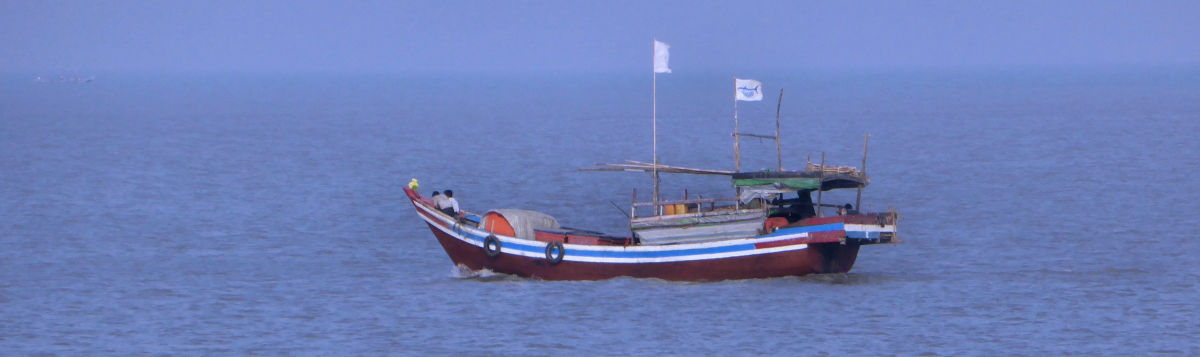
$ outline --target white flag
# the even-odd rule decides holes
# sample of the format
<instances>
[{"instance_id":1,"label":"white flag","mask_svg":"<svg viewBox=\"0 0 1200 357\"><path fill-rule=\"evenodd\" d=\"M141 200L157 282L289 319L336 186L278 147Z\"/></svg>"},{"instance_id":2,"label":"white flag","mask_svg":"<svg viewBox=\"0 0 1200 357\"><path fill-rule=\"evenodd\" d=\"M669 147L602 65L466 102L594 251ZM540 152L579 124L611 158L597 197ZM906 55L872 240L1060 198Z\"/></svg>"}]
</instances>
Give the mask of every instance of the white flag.
<instances>
[{"instance_id":1,"label":"white flag","mask_svg":"<svg viewBox=\"0 0 1200 357\"><path fill-rule=\"evenodd\" d=\"M750 79L735 79L735 100L748 101L760 101L763 99L762 84L758 81Z\"/></svg>"},{"instance_id":2,"label":"white flag","mask_svg":"<svg viewBox=\"0 0 1200 357\"><path fill-rule=\"evenodd\" d=\"M671 69L668 67L669 53L669 45L665 43L656 40L654 41L653 60L654 73L671 73Z\"/></svg>"}]
</instances>

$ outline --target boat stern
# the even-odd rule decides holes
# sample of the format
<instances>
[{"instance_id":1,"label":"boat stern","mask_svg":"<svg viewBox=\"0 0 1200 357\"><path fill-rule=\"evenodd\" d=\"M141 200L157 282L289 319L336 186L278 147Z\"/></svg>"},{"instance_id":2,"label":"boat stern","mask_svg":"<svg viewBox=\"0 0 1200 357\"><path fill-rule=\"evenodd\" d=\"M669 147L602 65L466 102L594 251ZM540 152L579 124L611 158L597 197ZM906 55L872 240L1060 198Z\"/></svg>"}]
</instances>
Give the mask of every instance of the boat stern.
<instances>
[{"instance_id":1,"label":"boat stern","mask_svg":"<svg viewBox=\"0 0 1200 357\"><path fill-rule=\"evenodd\" d=\"M852 215L844 216L844 220L845 242L849 244L863 245L891 243L899 243L902 241L897 234L898 232L897 227L899 219L899 213L894 210L889 210L889 212Z\"/></svg>"}]
</instances>

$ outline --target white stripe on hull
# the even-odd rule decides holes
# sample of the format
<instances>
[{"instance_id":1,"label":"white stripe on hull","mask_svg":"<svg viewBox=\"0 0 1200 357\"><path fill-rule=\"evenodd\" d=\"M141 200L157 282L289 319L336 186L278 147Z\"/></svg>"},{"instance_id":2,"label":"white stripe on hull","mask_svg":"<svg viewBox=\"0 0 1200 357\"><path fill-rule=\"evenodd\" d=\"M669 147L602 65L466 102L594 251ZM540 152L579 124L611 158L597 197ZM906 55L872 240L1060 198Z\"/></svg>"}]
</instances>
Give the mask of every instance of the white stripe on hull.
<instances>
[{"instance_id":1,"label":"white stripe on hull","mask_svg":"<svg viewBox=\"0 0 1200 357\"><path fill-rule=\"evenodd\" d=\"M564 244L564 260L569 261L630 264L692 261L718 259L783 252L806 249L807 244L795 244L755 250L754 244L804 237L806 233L796 235L791 235L761 239L749 238L725 240L713 242L647 246L600 246ZM550 243L529 240L495 234L475 228L461 225L440 213L436 213L420 204L415 204L417 208L430 214L435 220L425 215L419 215L437 229L456 239L483 249L483 239L489 235L493 235L501 242L503 254L507 254L533 258L545 258L545 247ZM694 254L684 253L691 250L699 251Z\"/></svg>"}]
</instances>

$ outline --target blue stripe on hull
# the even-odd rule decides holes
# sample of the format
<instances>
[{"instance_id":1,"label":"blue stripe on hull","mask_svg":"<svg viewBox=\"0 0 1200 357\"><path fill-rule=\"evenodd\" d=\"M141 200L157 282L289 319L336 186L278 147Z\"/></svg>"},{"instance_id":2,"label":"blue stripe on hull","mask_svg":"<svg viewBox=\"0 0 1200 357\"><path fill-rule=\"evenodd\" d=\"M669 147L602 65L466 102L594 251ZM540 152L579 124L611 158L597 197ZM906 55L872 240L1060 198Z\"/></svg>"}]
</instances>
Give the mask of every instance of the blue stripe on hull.
<instances>
[{"instance_id":1,"label":"blue stripe on hull","mask_svg":"<svg viewBox=\"0 0 1200 357\"><path fill-rule=\"evenodd\" d=\"M676 257L707 254L714 254L744 251L751 251L755 249L754 244L742 244L736 245L702 248L687 249L663 251L626 251L622 252L582 250L576 249L571 250L571 254L575 256L612 258L653 258Z\"/></svg>"},{"instance_id":2,"label":"blue stripe on hull","mask_svg":"<svg viewBox=\"0 0 1200 357\"><path fill-rule=\"evenodd\" d=\"M715 254L754 250L756 246L752 243L689 249L633 251L628 250L618 251L573 249L568 250L572 256L614 258L653 258L678 257L707 254ZM539 242L535 245L509 241L505 241L502 248L509 251L509 249L533 253L544 253L546 242ZM456 232L481 245L486 236L478 236L465 231L456 231Z\"/></svg>"},{"instance_id":3,"label":"blue stripe on hull","mask_svg":"<svg viewBox=\"0 0 1200 357\"><path fill-rule=\"evenodd\" d=\"M769 238L794 234L844 230L844 224L839 222L840 223L833 223L821 225L808 226L800 227L782 228L770 234L759 236L761 238Z\"/></svg>"},{"instance_id":4,"label":"blue stripe on hull","mask_svg":"<svg viewBox=\"0 0 1200 357\"><path fill-rule=\"evenodd\" d=\"M845 226L841 222L821 225L781 229L771 234L755 237L745 237L751 240L745 243L721 245L692 248L671 249L671 246L647 246L660 249L638 249L644 247L615 247L607 247L599 249L584 249L568 246L569 255L580 257L626 259L667 258L684 258L693 256L736 253L744 252L748 253L756 250L755 243L806 233L842 230ZM482 246L485 239L489 233L472 229L466 229L459 225L448 222L436 222L439 229L460 237L476 246ZM503 249L507 251L517 251L527 254L543 254L547 243L538 241L515 241L509 237L502 241Z\"/></svg>"}]
</instances>

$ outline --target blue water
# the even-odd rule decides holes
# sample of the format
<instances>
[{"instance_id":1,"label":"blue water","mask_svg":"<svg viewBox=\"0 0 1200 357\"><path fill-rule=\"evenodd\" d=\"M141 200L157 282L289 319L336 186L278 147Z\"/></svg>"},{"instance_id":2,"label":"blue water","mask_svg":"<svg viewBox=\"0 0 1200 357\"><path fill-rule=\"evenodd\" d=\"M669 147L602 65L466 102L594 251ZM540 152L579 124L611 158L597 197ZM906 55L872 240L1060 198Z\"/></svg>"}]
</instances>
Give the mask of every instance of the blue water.
<instances>
[{"instance_id":1,"label":"blue water","mask_svg":"<svg viewBox=\"0 0 1200 357\"><path fill-rule=\"evenodd\" d=\"M38 83L21 76L5 76L0 87L0 350L6 355L250 355L627 355L1200 355L1200 244L1194 234L1200 191L1200 69L1145 70L938 71L762 74L768 101L738 104L743 132L771 133L779 85L786 87L782 110L785 168L801 168L807 156L842 165L859 165L864 133L871 133L867 170L874 178L863 199L872 210L899 209L902 244L865 247L850 274L710 283L623 279L594 282L545 282L457 272L400 190L415 176L425 193L450 188L467 211L509 207L541 210L569 225L621 234L626 222L610 201L627 208L634 189L646 200L651 184L645 174L577 172L579 166L651 158L650 74L489 76L380 75L100 75L90 84ZM731 170L733 104L728 74L676 74L658 78L659 154L666 164ZM664 176L663 196L728 194L728 182L710 177ZM746 141L743 168L774 167L773 142ZM827 195L831 202L851 202L853 192Z\"/></svg>"}]
</instances>

